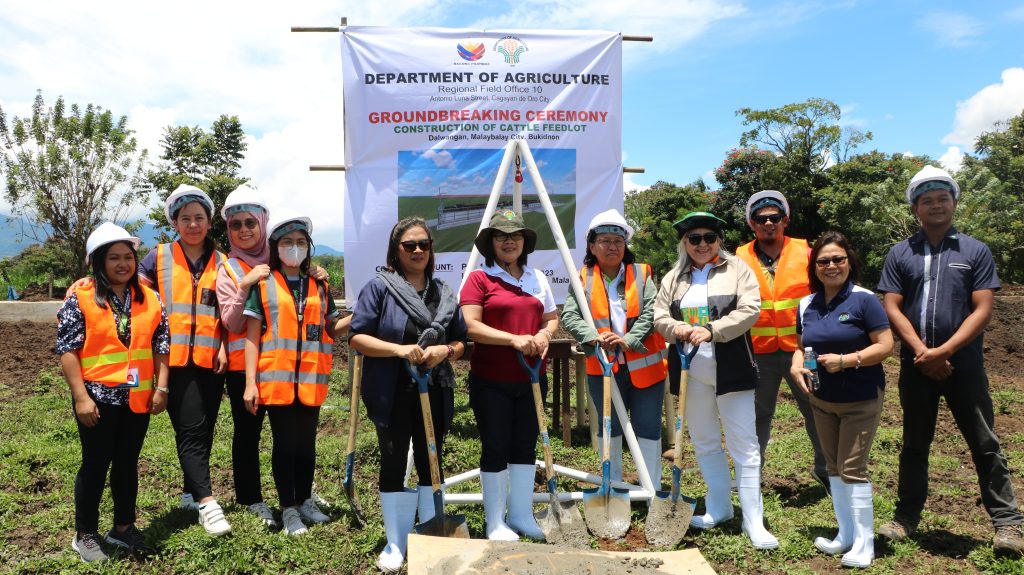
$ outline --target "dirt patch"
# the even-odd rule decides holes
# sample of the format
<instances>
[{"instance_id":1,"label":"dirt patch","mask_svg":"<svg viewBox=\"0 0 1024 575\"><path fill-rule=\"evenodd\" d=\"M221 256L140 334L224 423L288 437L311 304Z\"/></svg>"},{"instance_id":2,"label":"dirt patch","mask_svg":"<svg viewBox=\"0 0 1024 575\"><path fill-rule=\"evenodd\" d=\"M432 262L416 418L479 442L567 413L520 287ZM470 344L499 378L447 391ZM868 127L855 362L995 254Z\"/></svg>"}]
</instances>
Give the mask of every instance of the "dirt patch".
<instances>
[{"instance_id":1,"label":"dirt patch","mask_svg":"<svg viewBox=\"0 0 1024 575\"><path fill-rule=\"evenodd\" d=\"M53 323L23 321L15 322L0 322L0 340L4 349L0 354L0 393L6 396L12 394L17 397L30 395L40 371L47 368L59 368L59 358L54 351L56 340L56 318Z\"/></svg>"}]
</instances>

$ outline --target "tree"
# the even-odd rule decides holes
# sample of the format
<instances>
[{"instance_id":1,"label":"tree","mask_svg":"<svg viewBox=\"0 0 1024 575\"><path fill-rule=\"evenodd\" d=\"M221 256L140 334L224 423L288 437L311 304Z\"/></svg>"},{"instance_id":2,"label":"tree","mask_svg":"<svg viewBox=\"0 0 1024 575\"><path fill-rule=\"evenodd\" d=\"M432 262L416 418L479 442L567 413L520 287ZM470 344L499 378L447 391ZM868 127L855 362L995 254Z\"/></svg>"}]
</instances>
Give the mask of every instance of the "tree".
<instances>
[{"instance_id":1,"label":"tree","mask_svg":"<svg viewBox=\"0 0 1024 575\"><path fill-rule=\"evenodd\" d=\"M630 243L631 249L639 261L651 264L656 277L663 277L675 262L678 256L677 250L678 238L672 224L690 211L707 210L709 205L709 198L706 185L699 179L694 182L682 187L662 181L656 183L647 189L627 193L624 202L624 214L627 220L635 229L635 234Z\"/></svg>"},{"instance_id":2,"label":"tree","mask_svg":"<svg viewBox=\"0 0 1024 575\"><path fill-rule=\"evenodd\" d=\"M34 100L31 116L24 118L15 117L9 124L5 111L0 106L0 166L5 182L5 197L16 215L25 216L34 226L34 240L61 247L72 256L65 269L55 271L81 276L85 271L85 245L89 234L103 221L124 221L133 206L141 204L148 194L142 180L142 169L146 156L145 150L139 151L132 130L128 129L126 116L116 117L107 110L89 103L83 110L77 103L67 108L63 97L58 97L52 108L47 108L40 90Z\"/></svg>"},{"instance_id":3,"label":"tree","mask_svg":"<svg viewBox=\"0 0 1024 575\"><path fill-rule=\"evenodd\" d=\"M1024 110L1020 115L997 123L994 130L980 135L975 144L975 152L979 155L978 159L971 156L965 157L965 166L972 168L978 163L990 170L993 176L1008 186L1008 193L1012 194L1019 200L1024 200Z\"/></svg>"},{"instance_id":4,"label":"tree","mask_svg":"<svg viewBox=\"0 0 1024 575\"><path fill-rule=\"evenodd\" d=\"M164 216L163 202L178 185L185 184L195 185L207 193L218 207L222 205L229 193L239 186L248 182L248 178L243 178L239 174L247 144L244 139L245 134L237 116L222 115L213 123L210 133L197 126L167 126L161 141L163 152L159 158L163 161L156 170L151 170L145 175L150 188L156 192L162 202L150 212L150 217L160 229L167 230L161 241L170 241L172 226ZM215 213L209 236L223 247L228 246L226 223Z\"/></svg>"}]
</instances>

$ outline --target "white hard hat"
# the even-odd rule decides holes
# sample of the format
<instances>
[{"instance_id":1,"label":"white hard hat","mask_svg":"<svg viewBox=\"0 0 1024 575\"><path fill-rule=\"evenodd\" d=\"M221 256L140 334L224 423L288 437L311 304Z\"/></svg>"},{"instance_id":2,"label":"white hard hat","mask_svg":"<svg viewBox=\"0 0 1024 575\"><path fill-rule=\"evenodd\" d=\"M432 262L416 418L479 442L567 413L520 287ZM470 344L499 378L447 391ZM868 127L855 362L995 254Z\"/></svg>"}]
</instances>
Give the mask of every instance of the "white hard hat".
<instances>
[{"instance_id":1,"label":"white hard hat","mask_svg":"<svg viewBox=\"0 0 1024 575\"><path fill-rule=\"evenodd\" d=\"M752 217L755 205L759 203L764 204L757 207L756 209L760 209L769 205L773 205L780 206L787 218L790 214L790 207L785 197L781 192L774 190L763 190L751 196L746 203L745 215L748 222Z\"/></svg>"},{"instance_id":2,"label":"white hard hat","mask_svg":"<svg viewBox=\"0 0 1024 575\"><path fill-rule=\"evenodd\" d=\"M292 222L301 223L310 237L312 237L313 229L311 220L309 217L301 215L297 212L293 210L285 208L285 209L276 210L274 216L268 223L268 237L274 239L277 230Z\"/></svg>"},{"instance_id":3,"label":"white hard hat","mask_svg":"<svg viewBox=\"0 0 1024 575\"><path fill-rule=\"evenodd\" d=\"M615 209L609 209L594 216L588 227L588 234L596 228L600 226L616 226L621 228L626 232L625 240L629 241L634 233L634 229L628 224L623 216Z\"/></svg>"},{"instance_id":4,"label":"white hard hat","mask_svg":"<svg viewBox=\"0 0 1024 575\"><path fill-rule=\"evenodd\" d=\"M89 263L91 256L98 248L111 243L122 241L129 241L137 251L142 242L138 237L132 236L123 228L111 222L104 222L93 231L89 236L86 243L86 263Z\"/></svg>"},{"instance_id":5,"label":"white hard hat","mask_svg":"<svg viewBox=\"0 0 1024 575\"><path fill-rule=\"evenodd\" d=\"M228 219L228 212L229 208L246 205L257 206L270 213L260 193L249 187L244 185L238 187L228 195L221 210L221 214L225 221Z\"/></svg>"},{"instance_id":6,"label":"white hard hat","mask_svg":"<svg viewBox=\"0 0 1024 575\"><path fill-rule=\"evenodd\" d=\"M178 200L184 196L198 196L199 200L207 206L210 214L215 213L215 207L213 202L207 194L202 190L195 186L186 184L182 184L177 187L168 197L165 202L165 215L168 222L173 222L172 209Z\"/></svg>"},{"instance_id":7,"label":"white hard hat","mask_svg":"<svg viewBox=\"0 0 1024 575\"><path fill-rule=\"evenodd\" d=\"M913 204L916 197L928 190L924 189L918 190L918 187L928 182L944 183L946 186L936 186L936 188L945 187L951 188L952 194L954 200L959 200L960 188L954 179L945 171L941 169L930 165L927 165L918 172L912 178L905 192L908 203Z\"/></svg>"}]
</instances>

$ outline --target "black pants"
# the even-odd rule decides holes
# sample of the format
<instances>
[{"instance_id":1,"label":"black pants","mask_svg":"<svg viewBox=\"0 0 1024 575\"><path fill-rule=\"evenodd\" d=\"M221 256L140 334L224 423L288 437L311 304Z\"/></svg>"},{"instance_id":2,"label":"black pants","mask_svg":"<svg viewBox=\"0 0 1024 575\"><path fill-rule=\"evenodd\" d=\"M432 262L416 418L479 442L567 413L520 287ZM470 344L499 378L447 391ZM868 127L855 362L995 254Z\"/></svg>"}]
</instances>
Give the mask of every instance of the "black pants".
<instances>
[{"instance_id":1,"label":"black pants","mask_svg":"<svg viewBox=\"0 0 1024 575\"><path fill-rule=\"evenodd\" d=\"M900 455L898 497L895 518L914 527L918 524L928 493L928 456L935 432L940 396L944 398L971 452L978 478L982 501L995 526L1020 524L1022 520L1011 483L1007 462L993 428L994 416L987 376L982 367L972 370L955 369L951 377L940 382L932 380L922 374L909 362L904 359L899 378L900 401L904 413L903 426L903 447Z\"/></svg>"},{"instance_id":2,"label":"black pants","mask_svg":"<svg viewBox=\"0 0 1024 575\"><path fill-rule=\"evenodd\" d=\"M236 502L246 506L263 501L261 484L259 443L266 411L265 406L259 406L255 416L245 408L243 397L245 386L245 372L228 372L226 380L227 392L230 403L233 423L232 452L232 468Z\"/></svg>"},{"instance_id":3,"label":"black pants","mask_svg":"<svg viewBox=\"0 0 1024 575\"><path fill-rule=\"evenodd\" d=\"M117 406L97 402L100 417L96 425L90 428L83 425L76 418L82 450L82 461L74 484L75 514L75 529L83 534L98 532L99 507L109 468L110 483L114 509L114 525L127 525L135 522L138 487L138 461L150 420L150 415L134 413L127 405Z\"/></svg>"},{"instance_id":4,"label":"black pants","mask_svg":"<svg viewBox=\"0 0 1024 575\"><path fill-rule=\"evenodd\" d=\"M480 472L498 472L507 468L508 464L534 464L536 460L536 447L539 431L535 406L531 385L527 382L517 383L497 382L479 378L471 372L469 377L470 401L480 434L482 449L480 460ZM547 384L545 376L541 382L542 397L546 395Z\"/></svg>"},{"instance_id":5,"label":"black pants","mask_svg":"<svg viewBox=\"0 0 1024 575\"><path fill-rule=\"evenodd\" d=\"M169 393L167 409L174 430L178 455L184 478L183 489L185 493L190 493L198 504L202 499L212 496L209 462L217 416L224 389L224 375L219 375L210 370L193 366L170 368L169 381Z\"/></svg>"},{"instance_id":6,"label":"black pants","mask_svg":"<svg viewBox=\"0 0 1024 575\"><path fill-rule=\"evenodd\" d=\"M282 508L292 507L300 504L311 497L316 455L316 437L320 407L303 406L296 398L295 404L267 407L273 439L272 460L272 472L279 498L279 502Z\"/></svg>"},{"instance_id":7,"label":"black pants","mask_svg":"<svg viewBox=\"0 0 1024 575\"><path fill-rule=\"evenodd\" d=\"M413 446L414 460L418 476L418 485L431 486L431 478L421 404L417 387L405 376L396 386L389 426L376 426L381 458L379 477L379 491L383 493L403 491L408 449L411 437ZM454 393L450 390L431 385L427 388L435 436L440 482L444 482L443 467L443 440L447 431L444 421L444 393Z\"/></svg>"}]
</instances>

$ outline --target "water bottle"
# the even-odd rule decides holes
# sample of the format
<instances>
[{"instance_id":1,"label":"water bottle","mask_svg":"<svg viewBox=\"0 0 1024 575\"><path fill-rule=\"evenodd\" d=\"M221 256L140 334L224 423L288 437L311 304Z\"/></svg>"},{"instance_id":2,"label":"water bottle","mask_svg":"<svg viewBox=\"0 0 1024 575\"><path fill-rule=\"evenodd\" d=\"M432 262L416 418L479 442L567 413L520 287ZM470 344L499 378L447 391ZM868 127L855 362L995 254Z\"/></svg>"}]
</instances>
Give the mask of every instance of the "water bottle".
<instances>
[{"instance_id":1,"label":"water bottle","mask_svg":"<svg viewBox=\"0 0 1024 575\"><path fill-rule=\"evenodd\" d=\"M820 387L820 381L817 371L818 367L817 360L817 356L812 347L804 347L804 368L812 372L807 377L812 391L818 391Z\"/></svg>"}]
</instances>

